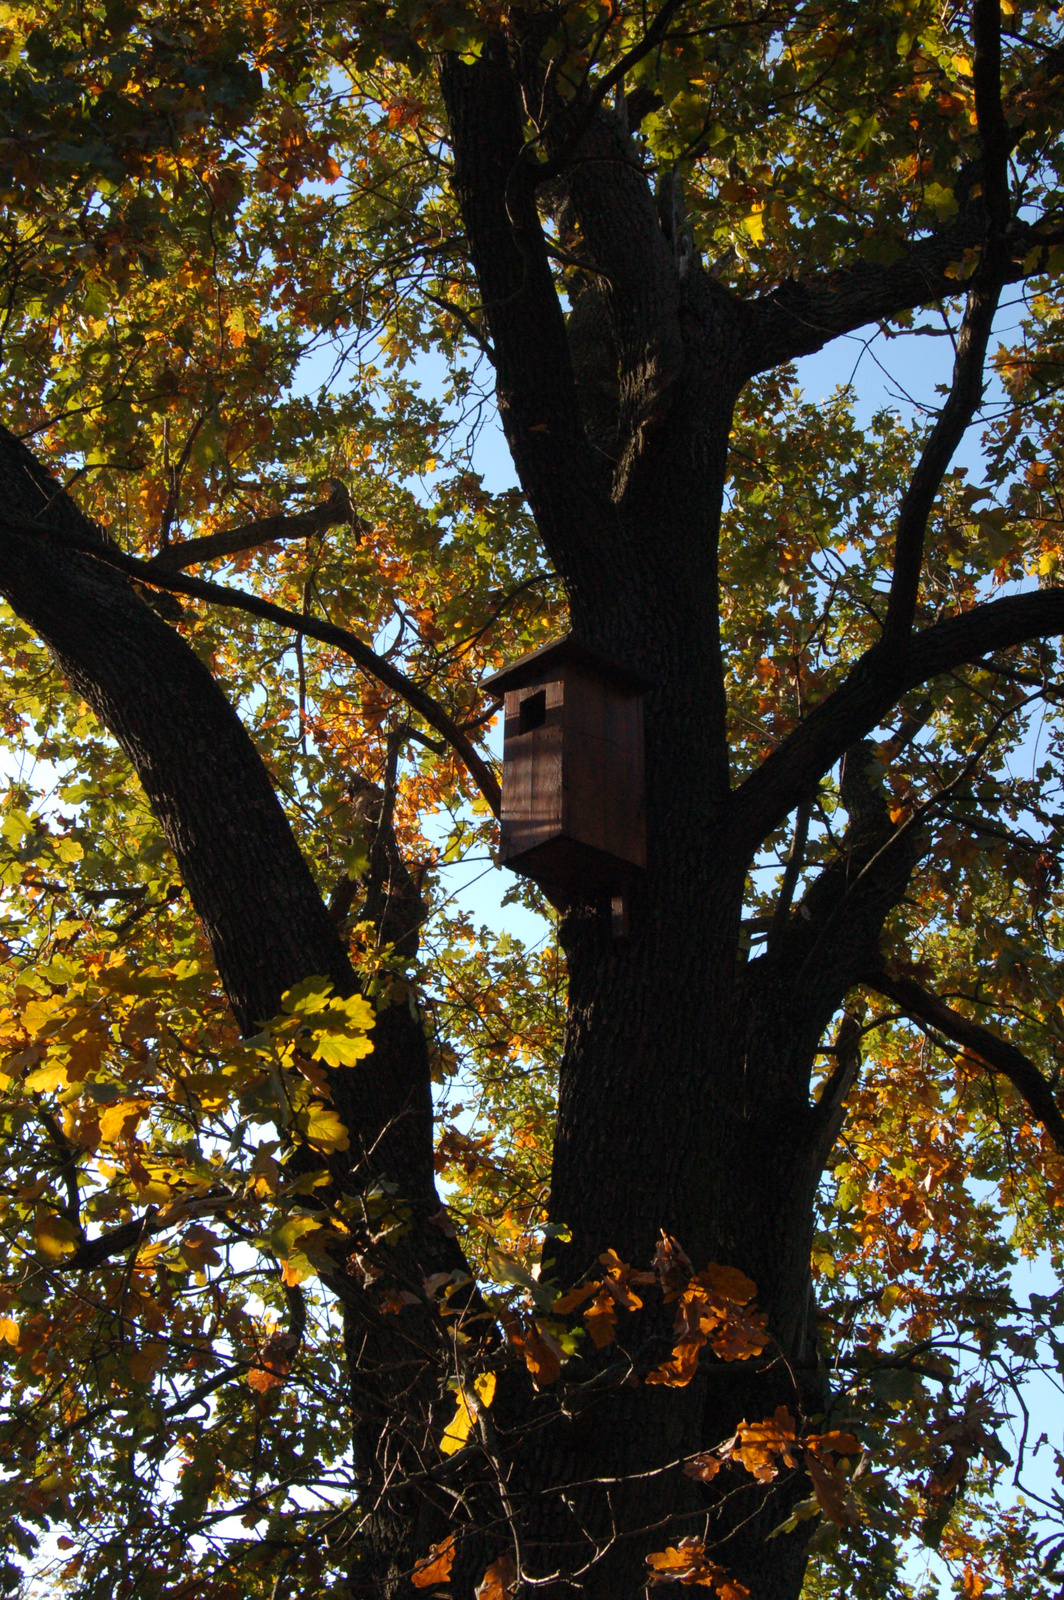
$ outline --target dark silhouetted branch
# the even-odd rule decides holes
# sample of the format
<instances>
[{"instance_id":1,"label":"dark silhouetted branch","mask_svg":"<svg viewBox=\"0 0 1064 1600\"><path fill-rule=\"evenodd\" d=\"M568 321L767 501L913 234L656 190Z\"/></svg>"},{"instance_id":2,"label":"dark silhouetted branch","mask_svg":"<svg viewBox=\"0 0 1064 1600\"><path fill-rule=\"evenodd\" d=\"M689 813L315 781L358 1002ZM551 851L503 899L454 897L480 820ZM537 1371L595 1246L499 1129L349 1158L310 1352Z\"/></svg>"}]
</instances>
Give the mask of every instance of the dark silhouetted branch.
<instances>
[{"instance_id":1,"label":"dark silhouetted branch","mask_svg":"<svg viewBox=\"0 0 1064 1600\"><path fill-rule=\"evenodd\" d=\"M891 1000L908 1016L935 1029L1010 1081L1059 1149L1064 1153L1064 1120L1049 1082L1035 1064L1018 1048L982 1025L967 1018L910 978L901 976L884 967L868 973L866 985Z\"/></svg>"}]
</instances>

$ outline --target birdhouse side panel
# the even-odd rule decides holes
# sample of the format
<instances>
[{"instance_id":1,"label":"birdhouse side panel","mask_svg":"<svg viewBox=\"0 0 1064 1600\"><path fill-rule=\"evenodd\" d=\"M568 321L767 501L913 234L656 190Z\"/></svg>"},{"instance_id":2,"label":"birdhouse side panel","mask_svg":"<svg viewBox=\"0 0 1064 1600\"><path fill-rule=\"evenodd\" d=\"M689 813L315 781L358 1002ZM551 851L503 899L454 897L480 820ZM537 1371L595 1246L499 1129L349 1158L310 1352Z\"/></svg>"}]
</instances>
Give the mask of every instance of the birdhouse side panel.
<instances>
[{"instance_id":1,"label":"birdhouse side panel","mask_svg":"<svg viewBox=\"0 0 1064 1600\"><path fill-rule=\"evenodd\" d=\"M624 692L595 677L571 671L566 675L564 823L566 836L632 865L646 865L642 699Z\"/></svg>"},{"instance_id":2,"label":"birdhouse side panel","mask_svg":"<svg viewBox=\"0 0 1064 1600\"><path fill-rule=\"evenodd\" d=\"M506 693L505 702L503 787L500 836L500 859L504 862L559 835L563 826L562 767L562 683L550 681Z\"/></svg>"}]
</instances>

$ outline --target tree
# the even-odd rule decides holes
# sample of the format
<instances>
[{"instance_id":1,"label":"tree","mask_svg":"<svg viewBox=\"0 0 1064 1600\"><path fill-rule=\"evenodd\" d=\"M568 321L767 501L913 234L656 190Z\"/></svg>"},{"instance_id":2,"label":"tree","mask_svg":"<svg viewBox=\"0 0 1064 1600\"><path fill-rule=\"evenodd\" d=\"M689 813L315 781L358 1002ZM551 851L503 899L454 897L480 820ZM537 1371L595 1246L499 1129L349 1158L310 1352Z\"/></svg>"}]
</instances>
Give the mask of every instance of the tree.
<instances>
[{"instance_id":1,"label":"tree","mask_svg":"<svg viewBox=\"0 0 1064 1600\"><path fill-rule=\"evenodd\" d=\"M962 1593L1052 1592L1060 1500L995 1509L1004 1396L1058 1350L1059 1296L1015 1300L1008 1273L1018 1253L1058 1249L1064 1124L1055 1094L1062 830L1051 758L1021 777L1008 758L1057 733L1061 533L1061 19L1025 1L621 5L170 4L5 7L2 118L5 404L0 556L6 650L3 1029L5 1460L12 1593L43 1529L63 1527L57 1578L78 1595L637 1595L648 1581L707 1587L726 1600L908 1593L897 1550L916 1529L950 1562ZM593 895L560 907L557 951L492 937L440 900L437 867L490 848L500 789L484 739L496 707L477 687L488 669L565 629L646 678L648 858L622 939ZM920 333L919 314L954 341L953 379L934 418L856 424L848 390L820 409L804 401L791 362L858 328ZM468 459L491 385L521 491L490 494ZM952 464L962 438L983 418L985 482ZM1007 346L992 331L1005 304L1021 307ZM989 357L1001 397L984 413Z\"/></svg>"}]
</instances>

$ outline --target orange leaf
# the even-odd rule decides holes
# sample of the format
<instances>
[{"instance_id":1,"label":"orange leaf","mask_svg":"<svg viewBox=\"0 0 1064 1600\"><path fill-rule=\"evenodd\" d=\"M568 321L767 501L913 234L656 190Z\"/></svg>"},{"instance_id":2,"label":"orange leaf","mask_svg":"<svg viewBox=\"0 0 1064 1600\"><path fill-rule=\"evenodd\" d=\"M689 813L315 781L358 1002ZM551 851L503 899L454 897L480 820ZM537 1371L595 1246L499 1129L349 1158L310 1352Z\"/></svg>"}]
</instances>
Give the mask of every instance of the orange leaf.
<instances>
[{"instance_id":1,"label":"orange leaf","mask_svg":"<svg viewBox=\"0 0 1064 1600\"><path fill-rule=\"evenodd\" d=\"M614 1340L617 1317L617 1312L611 1296L606 1290L601 1289L583 1315L589 1333L596 1347L601 1349Z\"/></svg>"},{"instance_id":2,"label":"orange leaf","mask_svg":"<svg viewBox=\"0 0 1064 1600\"><path fill-rule=\"evenodd\" d=\"M710 1482L722 1468L722 1462L712 1451L696 1455L685 1463L683 1470L686 1475L704 1482Z\"/></svg>"},{"instance_id":3,"label":"orange leaf","mask_svg":"<svg viewBox=\"0 0 1064 1600\"><path fill-rule=\"evenodd\" d=\"M644 1381L648 1384L659 1384L672 1387L682 1387L687 1385L693 1378L697 1370L699 1352L705 1342L703 1337L692 1339L682 1340L676 1345L671 1359L649 1373Z\"/></svg>"},{"instance_id":4,"label":"orange leaf","mask_svg":"<svg viewBox=\"0 0 1064 1600\"><path fill-rule=\"evenodd\" d=\"M512 1554L506 1553L489 1567L480 1583L474 1592L475 1600L508 1600L515 1590L517 1579L515 1563Z\"/></svg>"},{"instance_id":5,"label":"orange leaf","mask_svg":"<svg viewBox=\"0 0 1064 1600\"><path fill-rule=\"evenodd\" d=\"M737 1460L760 1482L766 1483L777 1477L780 1463L793 1468L797 1463L791 1452L795 1444L795 1423L787 1407L779 1406L772 1418L751 1424L742 1421L727 1451L730 1458Z\"/></svg>"},{"instance_id":6,"label":"orange leaf","mask_svg":"<svg viewBox=\"0 0 1064 1600\"><path fill-rule=\"evenodd\" d=\"M746 1305L756 1295L756 1285L741 1272L736 1269L710 1262L704 1272L697 1275L696 1281L713 1290L725 1298L739 1305Z\"/></svg>"},{"instance_id":7,"label":"orange leaf","mask_svg":"<svg viewBox=\"0 0 1064 1600\"><path fill-rule=\"evenodd\" d=\"M806 1448L819 1455L832 1454L843 1456L861 1455L861 1445L853 1434L836 1430L819 1436L810 1436L805 1440Z\"/></svg>"},{"instance_id":8,"label":"orange leaf","mask_svg":"<svg viewBox=\"0 0 1064 1600\"><path fill-rule=\"evenodd\" d=\"M750 1600L749 1592L744 1586L728 1576L727 1572L707 1557L703 1544L694 1536L681 1541L678 1547L669 1547L664 1551L648 1555L646 1559L650 1568L649 1583L653 1586L669 1583L677 1583L684 1586L702 1586L715 1589L721 1600Z\"/></svg>"},{"instance_id":9,"label":"orange leaf","mask_svg":"<svg viewBox=\"0 0 1064 1600\"><path fill-rule=\"evenodd\" d=\"M554 1383L560 1375L562 1351L556 1340L534 1320L528 1328L523 1328L514 1317L504 1324L508 1339L522 1355L537 1387L541 1389Z\"/></svg>"},{"instance_id":10,"label":"orange leaf","mask_svg":"<svg viewBox=\"0 0 1064 1600\"><path fill-rule=\"evenodd\" d=\"M428 1555L417 1561L410 1580L415 1588L427 1588L436 1583L447 1584L455 1556L454 1533L447 1536L441 1543L432 1546Z\"/></svg>"},{"instance_id":11,"label":"orange leaf","mask_svg":"<svg viewBox=\"0 0 1064 1600\"><path fill-rule=\"evenodd\" d=\"M807 1451L805 1463L817 1500L824 1515L830 1522L840 1526L852 1525L858 1520L854 1512L845 1506L848 1483L844 1476L836 1470L825 1465L812 1451Z\"/></svg>"},{"instance_id":12,"label":"orange leaf","mask_svg":"<svg viewBox=\"0 0 1064 1600\"><path fill-rule=\"evenodd\" d=\"M577 1308L586 1300L596 1293L599 1287L597 1281L573 1287L551 1305L551 1314L564 1315Z\"/></svg>"},{"instance_id":13,"label":"orange leaf","mask_svg":"<svg viewBox=\"0 0 1064 1600\"><path fill-rule=\"evenodd\" d=\"M247 1383L259 1393L266 1393L271 1389L282 1385L284 1379L280 1375L262 1368L252 1368L247 1375Z\"/></svg>"},{"instance_id":14,"label":"orange leaf","mask_svg":"<svg viewBox=\"0 0 1064 1600\"><path fill-rule=\"evenodd\" d=\"M745 1360L760 1355L770 1341L765 1325L765 1318L759 1312L752 1315L738 1312L732 1315L713 1333L711 1341L714 1352L726 1361Z\"/></svg>"}]
</instances>

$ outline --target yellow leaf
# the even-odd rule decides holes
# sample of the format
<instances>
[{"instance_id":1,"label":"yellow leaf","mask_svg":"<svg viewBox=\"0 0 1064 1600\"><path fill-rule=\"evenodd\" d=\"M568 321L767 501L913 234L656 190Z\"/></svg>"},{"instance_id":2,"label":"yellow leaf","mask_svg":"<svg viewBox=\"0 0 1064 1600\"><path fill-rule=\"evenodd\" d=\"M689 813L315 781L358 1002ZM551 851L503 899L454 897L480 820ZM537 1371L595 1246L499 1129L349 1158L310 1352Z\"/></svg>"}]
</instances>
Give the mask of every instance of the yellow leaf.
<instances>
[{"instance_id":1,"label":"yellow leaf","mask_svg":"<svg viewBox=\"0 0 1064 1600\"><path fill-rule=\"evenodd\" d=\"M313 1058L322 1060L329 1066L350 1066L374 1051L373 1043L362 1034L351 1035L345 1032L322 1032L316 1036L316 1043L313 1053Z\"/></svg>"},{"instance_id":2,"label":"yellow leaf","mask_svg":"<svg viewBox=\"0 0 1064 1600\"><path fill-rule=\"evenodd\" d=\"M473 1425L474 1415L464 1394L459 1391L455 1414L443 1435L440 1444L441 1454L450 1455L464 1448Z\"/></svg>"},{"instance_id":3,"label":"yellow leaf","mask_svg":"<svg viewBox=\"0 0 1064 1600\"><path fill-rule=\"evenodd\" d=\"M133 1101L131 1102L119 1102L101 1108L99 1114L100 1138L102 1143L109 1144L134 1133L139 1122L148 1108L147 1101Z\"/></svg>"},{"instance_id":4,"label":"yellow leaf","mask_svg":"<svg viewBox=\"0 0 1064 1600\"><path fill-rule=\"evenodd\" d=\"M743 219L742 227L754 244L761 244L764 240L764 204L760 203L754 207L751 213Z\"/></svg>"},{"instance_id":5,"label":"yellow leaf","mask_svg":"<svg viewBox=\"0 0 1064 1600\"><path fill-rule=\"evenodd\" d=\"M24 1082L26 1088L35 1093L44 1093L65 1087L68 1082L67 1064L53 1059L27 1076Z\"/></svg>"},{"instance_id":6,"label":"yellow leaf","mask_svg":"<svg viewBox=\"0 0 1064 1600\"><path fill-rule=\"evenodd\" d=\"M36 1214L34 1225L34 1237L41 1254L51 1260L59 1260L77 1250L78 1238L76 1230L68 1220L42 1208Z\"/></svg>"},{"instance_id":7,"label":"yellow leaf","mask_svg":"<svg viewBox=\"0 0 1064 1600\"><path fill-rule=\"evenodd\" d=\"M487 1409L491 1406L496 1390L496 1377L494 1373L482 1373L474 1380L474 1389L482 1405Z\"/></svg>"},{"instance_id":8,"label":"yellow leaf","mask_svg":"<svg viewBox=\"0 0 1064 1600\"><path fill-rule=\"evenodd\" d=\"M301 1114L298 1120L307 1141L316 1149L326 1152L346 1150L350 1147L347 1130L334 1109L316 1101L311 1106L307 1112Z\"/></svg>"},{"instance_id":9,"label":"yellow leaf","mask_svg":"<svg viewBox=\"0 0 1064 1600\"><path fill-rule=\"evenodd\" d=\"M0 1338L13 1346L17 1346L20 1332L19 1325L14 1319L6 1317L0 1317Z\"/></svg>"}]
</instances>

